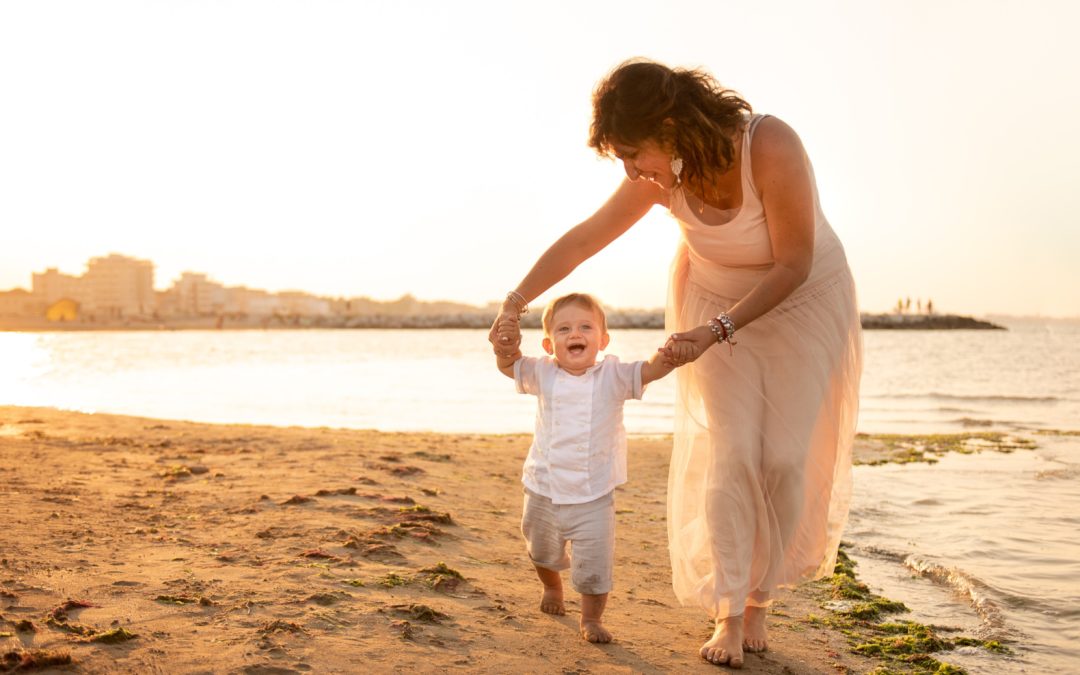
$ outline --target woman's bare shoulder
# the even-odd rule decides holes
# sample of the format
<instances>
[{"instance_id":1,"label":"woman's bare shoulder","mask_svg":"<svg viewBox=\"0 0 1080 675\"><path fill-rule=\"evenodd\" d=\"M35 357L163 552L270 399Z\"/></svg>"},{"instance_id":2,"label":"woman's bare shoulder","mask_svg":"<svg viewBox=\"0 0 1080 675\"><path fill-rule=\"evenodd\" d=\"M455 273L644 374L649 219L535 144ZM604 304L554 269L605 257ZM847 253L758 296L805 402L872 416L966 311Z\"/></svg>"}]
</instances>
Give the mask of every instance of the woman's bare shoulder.
<instances>
[{"instance_id":1,"label":"woman's bare shoulder","mask_svg":"<svg viewBox=\"0 0 1080 675\"><path fill-rule=\"evenodd\" d=\"M803 151L802 141L793 128L781 119L770 115L762 119L755 127L751 145L751 151L755 165L759 157L763 159L779 157L788 158L793 152L801 155Z\"/></svg>"}]
</instances>

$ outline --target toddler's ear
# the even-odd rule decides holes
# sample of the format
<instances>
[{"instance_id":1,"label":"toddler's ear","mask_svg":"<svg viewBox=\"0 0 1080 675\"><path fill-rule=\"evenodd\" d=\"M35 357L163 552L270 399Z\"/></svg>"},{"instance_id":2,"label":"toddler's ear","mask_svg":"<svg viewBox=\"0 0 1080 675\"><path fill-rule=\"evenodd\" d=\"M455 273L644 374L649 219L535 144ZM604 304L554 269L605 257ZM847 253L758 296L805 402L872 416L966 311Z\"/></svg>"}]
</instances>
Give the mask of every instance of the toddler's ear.
<instances>
[{"instance_id":1,"label":"toddler's ear","mask_svg":"<svg viewBox=\"0 0 1080 675\"><path fill-rule=\"evenodd\" d=\"M610 341L610 334L605 331L602 336L599 343L600 351L604 351L607 347Z\"/></svg>"},{"instance_id":2,"label":"toddler's ear","mask_svg":"<svg viewBox=\"0 0 1080 675\"><path fill-rule=\"evenodd\" d=\"M545 351L549 355L553 355L553 344L550 338L546 337L542 340L542 345Z\"/></svg>"}]
</instances>

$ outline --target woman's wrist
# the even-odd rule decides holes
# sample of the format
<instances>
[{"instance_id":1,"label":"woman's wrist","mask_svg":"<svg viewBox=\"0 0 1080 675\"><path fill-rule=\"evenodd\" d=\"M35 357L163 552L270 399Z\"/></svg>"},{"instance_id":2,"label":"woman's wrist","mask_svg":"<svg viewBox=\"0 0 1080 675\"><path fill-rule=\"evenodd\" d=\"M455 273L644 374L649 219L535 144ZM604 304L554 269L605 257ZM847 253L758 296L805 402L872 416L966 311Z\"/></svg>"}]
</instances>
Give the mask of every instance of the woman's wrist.
<instances>
[{"instance_id":1,"label":"woman's wrist","mask_svg":"<svg viewBox=\"0 0 1080 675\"><path fill-rule=\"evenodd\" d=\"M706 325L716 338L717 343L727 342L732 345L736 344L734 340L735 332L735 324L727 313L721 313L716 317L709 319Z\"/></svg>"},{"instance_id":2,"label":"woman's wrist","mask_svg":"<svg viewBox=\"0 0 1080 675\"><path fill-rule=\"evenodd\" d=\"M505 298L502 307L502 311L506 313L512 312L520 316L529 312L528 304L523 296L519 293L515 291L510 291Z\"/></svg>"}]
</instances>

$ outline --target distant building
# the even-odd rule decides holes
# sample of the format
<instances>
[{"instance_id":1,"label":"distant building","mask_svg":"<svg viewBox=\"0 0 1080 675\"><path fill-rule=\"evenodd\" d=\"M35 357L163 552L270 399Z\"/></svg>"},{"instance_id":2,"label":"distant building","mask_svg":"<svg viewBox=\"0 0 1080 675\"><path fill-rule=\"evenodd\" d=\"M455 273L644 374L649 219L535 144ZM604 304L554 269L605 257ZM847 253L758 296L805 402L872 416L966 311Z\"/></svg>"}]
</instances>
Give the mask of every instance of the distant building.
<instances>
[{"instance_id":1,"label":"distant building","mask_svg":"<svg viewBox=\"0 0 1080 675\"><path fill-rule=\"evenodd\" d=\"M9 291L0 292L0 317L26 317L40 314L43 304L31 293L23 289L13 289Z\"/></svg>"},{"instance_id":2,"label":"distant building","mask_svg":"<svg viewBox=\"0 0 1080 675\"><path fill-rule=\"evenodd\" d=\"M225 311L226 299L226 292L223 284L210 280L206 274L185 272L174 283L173 289L175 293L176 308L179 314L189 316L194 316L218 314Z\"/></svg>"},{"instance_id":3,"label":"distant building","mask_svg":"<svg viewBox=\"0 0 1080 675\"><path fill-rule=\"evenodd\" d=\"M331 312L331 304L329 300L298 291L285 291L277 294L281 304L281 312L288 315L311 316L328 316Z\"/></svg>"},{"instance_id":4,"label":"distant building","mask_svg":"<svg viewBox=\"0 0 1080 675\"><path fill-rule=\"evenodd\" d=\"M86 274L82 278L82 312L98 319L108 319L149 316L155 312L155 298L153 286L153 262L114 254L103 257L93 258L88 262Z\"/></svg>"},{"instance_id":5,"label":"distant building","mask_svg":"<svg viewBox=\"0 0 1080 675\"><path fill-rule=\"evenodd\" d=\"M282 305L281 301L277 296L266 291L239 286L225 288L225 295L226 299L225 312L231 314L241 314L251 316L271 316L280 310Z\"/></svg>"},{"instance_id":6,"label":"distant building","mask_svg":"<svg viewBox=\"0 0 1080 675\"><path fill-rule=\"evenodd\" d=\"M63 299L69 299L82 303L85 299L84 287L82 278L61 273L55 268L48 268L44 273L32 273L32 293L40 303L47 306Z\"/></svg>"}]
</instances>

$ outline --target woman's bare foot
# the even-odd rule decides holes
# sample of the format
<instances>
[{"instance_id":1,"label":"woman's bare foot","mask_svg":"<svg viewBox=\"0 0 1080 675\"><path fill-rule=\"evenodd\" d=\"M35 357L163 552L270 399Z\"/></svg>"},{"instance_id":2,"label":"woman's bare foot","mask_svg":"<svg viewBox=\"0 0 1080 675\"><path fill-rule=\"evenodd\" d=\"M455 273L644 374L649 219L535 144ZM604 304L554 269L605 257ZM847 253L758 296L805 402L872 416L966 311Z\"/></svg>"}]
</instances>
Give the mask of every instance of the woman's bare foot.
<instances>
[{"instance_id":1,"label":"woman's bare foot","mask_svg":"<svg viewBox=\"0 0 1080 675\"><path fill-rule=\"evenodd\" d=\"M581 636L586 640L593 643L610 643L613 635L603 626L601 618L606 605L607 594L586 594L582 593L582 613L580 623Z\"/></svg>"},{"instance_id":2,"label":"woman's bare foot","mask_svg":"<svg viewBox=\"0 0 1080 675\"><path fill-rule=\"evenodd\" d=\"M712 638L702 645L700 652L701 656L710 662L717 665L727 665L732 668L738 669L743 667L743 617L740 615L718 620Z\"/></svg>"},{"instance_id":3,"label":"woman's bare foot","mask_svg":"<svg viewBox=\"0 0 1080 675\"><path fill-rule=\"evenodd\" d=\"M743 648L746 652L755 653L767 651L768 646L767 641L768 635L766 626L767 608L763 607L747 606L745 610L743 622Z\"/></svg>"},{"instance_id":4,"label":"woman's bare foot","mask_svg":"<svg viewBox=\"0 0 1080 675\"><path fill-rule=\"evenodd\" d=\"M559 573L553 570L536 566L536 572L544 587L544 591L541 599L540 608L542 612L561 616L566 614L564 601L562 581Z\"/></svg>"}]
</instances>

